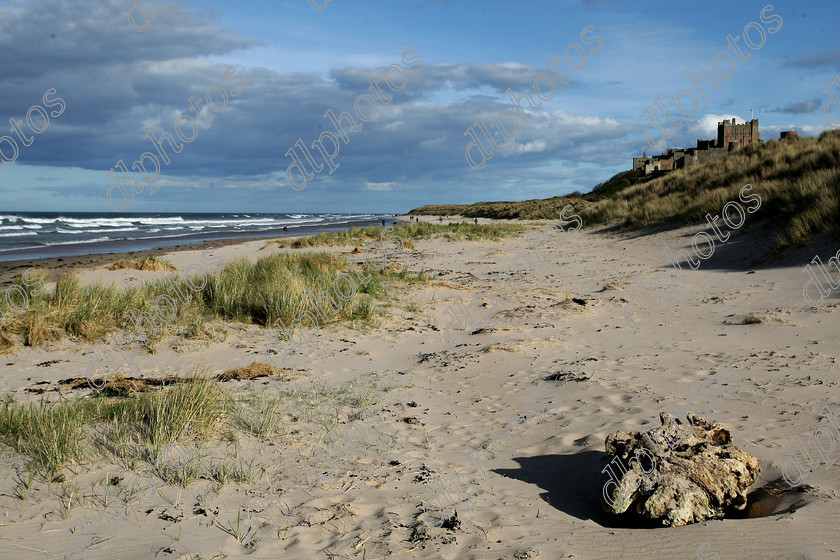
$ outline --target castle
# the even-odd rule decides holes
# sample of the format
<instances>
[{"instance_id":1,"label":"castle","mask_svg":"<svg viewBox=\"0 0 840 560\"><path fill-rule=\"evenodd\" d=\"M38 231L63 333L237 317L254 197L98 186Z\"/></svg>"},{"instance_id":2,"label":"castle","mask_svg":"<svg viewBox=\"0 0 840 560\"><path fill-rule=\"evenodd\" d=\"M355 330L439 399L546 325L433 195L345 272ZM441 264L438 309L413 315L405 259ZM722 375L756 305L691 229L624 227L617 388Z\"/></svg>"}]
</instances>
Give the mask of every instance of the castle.
<instances>
[{"instance_id":1,"label":"castle","mask_svg":"<svg viewBox=\"0 0 840 560\"><path fill-rule=\"evenodd\" d=\"M734 117L731 121L725 120L718 123L718 132L716 140L697 140L697 147L684 149L668 149L666 153L649 157L645 156L633 158L633 170L643 169L646 175L659 171L668 171L692 166L714 160L729 152L751 144L760 142L758 123L758 118L736 126Z\"/></svg>"}]
</instances>

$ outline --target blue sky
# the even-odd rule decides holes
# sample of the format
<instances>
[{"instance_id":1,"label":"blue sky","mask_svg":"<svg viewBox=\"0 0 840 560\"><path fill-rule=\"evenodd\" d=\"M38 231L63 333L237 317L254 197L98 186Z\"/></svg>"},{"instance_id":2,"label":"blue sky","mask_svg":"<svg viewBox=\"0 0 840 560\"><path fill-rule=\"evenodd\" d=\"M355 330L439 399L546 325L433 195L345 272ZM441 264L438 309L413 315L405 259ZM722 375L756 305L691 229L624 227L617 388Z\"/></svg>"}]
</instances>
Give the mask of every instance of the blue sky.
<instances>
[{"instance_id":1,"label":"blue sky","mask_svg":"<svg viewBox=\"0 0 840 560\"><path fill-rule=\"evenodd\" d=\"M759 118L762 140L777 139L779 131L792 129L813 136L828 128L823 109L829 98L823 92L840 73L839 6L834 0L788 3L704 1L703 6L663 1L593 0L514 2L451 0L332 0L319 12L305 0L193 1L159 14L142 0L153 19L145 23L135 8L137 32L127 20L134 1L16 0L0 12L0 48L5 55L0 83L0 122L19 121L20 134L7 125L1 133L16 142L17 158L0 169L0 213L17 210L110 211L108 189L114 205L133 212L403 212L423 204L528 199L588 190L630 166L632 156L655 152L644 139L645 109L659 98L667 104L684 89L697 96L696 128L689 132L685 123L666 142L667 147L692 147L698 138L714 138L718 120ZM480 170L468 166L466 130L479 118L488 127L504 109L518 115L514 150L499 146ZM508 89L533 94L534 77L549 70L549 55L571 79L535 111L523 99L524 114L503 96ZM349 112L363 128L348 132L330 166L312 143L324 132L338 132L323 114ZM387 105L377 99L374 117L363 99L360 108L370 119L361 123L353 105L390 64L407 70L405 87L396 91L380 83ZM702 83L707 100L703 102L684 70L713 72L712 62L720 51L733 55L736 72L715 90ZM572 71L563 59L567 44L582 43L581 31L589 25L604 46L590 44L585 67ZM129 168L145 151L153 154L161 168L157 178L132 172L136 194L122 173L107 174L121 159ZM201 99L208 124L197 124L193 141L179 142L174 126L181 115L191 115L190 98ZM308 165L299 147L296 151L310 177L302 189L291 188L286 173L292 159L284 155L301 139L314 160ZM742 36L750 21L764 29L764 45L753 50L739 38L744 63L727 46L727 34ZM30 107L47 104L54 115L43 133L31 132L26 117ZM229 102L218 113L206 110L206 93L215 83L227 93ZM182 151L157 150L146 134L171 134ZM14 159L12 143L0 140L2 158ZM28 113L36 129L45 125L37 108ZM754 45L761 39L756 26L749 31ZM127 199L113 183L120 176ZM684 120L672 106L674 122ZM840 106L832 115L840 123ZM333 150L327 135L324 150Z\"/></svg>"}]
</instances>

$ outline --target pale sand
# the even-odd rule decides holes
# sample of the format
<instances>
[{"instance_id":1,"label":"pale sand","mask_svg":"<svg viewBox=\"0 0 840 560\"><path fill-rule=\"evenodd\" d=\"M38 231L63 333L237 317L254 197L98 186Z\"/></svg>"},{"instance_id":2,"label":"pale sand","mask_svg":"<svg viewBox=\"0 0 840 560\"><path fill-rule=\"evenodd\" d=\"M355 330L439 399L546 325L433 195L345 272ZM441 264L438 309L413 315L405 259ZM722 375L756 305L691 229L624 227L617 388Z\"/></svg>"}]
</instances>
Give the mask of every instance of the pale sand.
<instances>
[{"instance_id":1,"label":"pale sand","mask_svg":"<svg viewBox=\"0 0 840 560\"><path fill-rule=\"evenodd\" d=\"M793 513L744 520L732 519L657 530L616 528L600 509L605 436L616 430L640 428L658 420L659 411L680 411L688 393L699 391L717 368L732 361L742 381L739 391L727 397L712 417L731 428L735 444L760 459L763 473L755 488L779 477L786 457L781 446L798 434L803 440L828 423L818 413L823 406L838 407L835 361L839 333L837 293L813 311L802 298L803 267L816 254L834 254L831 242L793 252L773 266L749 264L764 252L770 234L759 230L736 232L676 288L674 310L653 313L638 332L624 323L622 290L601 290L606 284L627 285L636 277L649 278L665 263L662 248L685 249L698 226L646 236L572 232L563 248L542 248L548 258L494 318L496 330L468 336L467 344L456 347L443 341L444 311L455 298L467 299L490 284L476 276L486 269L509 272L513 256L527 247L523 236L502 243L422 241L390 259L438 276L432 284L410 286L401 297L417 301L416 313L397 306L379 327L364 331L338 325L320 333L318 349L289 362L306 376L292 381L261 380L226 383L226 388L270 394L280 388L321 379L336 383L362 378L394 390L380 391L368 422L384 421L381 432L394 435L393 443L375 445L342 466L338 475L313 491L294 519L299 525L280 535L270 534L261 550L249 552L211 521L227 526L259 487L265 489L281 467L322 448L320 444L301 444L292 436L279 436L268 442L241 435L238 446L215 440L206 446L211 456L255 457L265 470L258 483L228 484L217 494L207 492L211 484L203 479L184 489L168 486L119 525L113 553L105 547L90 552L90 558L212 558L377 558L513 559L531 547L544 559L693 559L704 542L708 544L704 558L818 559L840 557L839 467L818 467L805 481L817 490L797 496L805 505ZM504 431L505 415L515 415L547 385L563 400L516 448L511 459L495 458L479 483L471 512L457 506L461 525L457 529L429 528L425 542L414 535L428 478L447 477L468 463L461 449L489 444L494 434ZM1 495L0 558L59 558L69 540L67 527L96 515L101 506L74 507L66 520L56 497L61 485L37 483L25 501ZM260 360L267 340L261 328L229 324L227 341L217 343L181 342L177 349L160 342L157 354L142 357L145 374L185 373L198 364L216 372ZM19 348L0 362L0 390L34 400L22 390L35 384L84 374L88 346L65 340L46 349ZM108 475L126 473L120 465L72 465L66 476L87 495L102 494L101 481ZM282 250L260 250L263 240L217 250L224 259L246 254L253 258ZM155 273L91 271L86 279L152 278ZM165 256L181 269L199 260L200 251L187 251ZM760 324L740 325L741 318L754 312L765 320ZM560 371L585 381L545 381ZM68 360L46 368L34 365L47 360ZM562 303L568 293L588 304ZM423 425L402 422L406 416L417 416Z\"/></svg>"}]
</instances>

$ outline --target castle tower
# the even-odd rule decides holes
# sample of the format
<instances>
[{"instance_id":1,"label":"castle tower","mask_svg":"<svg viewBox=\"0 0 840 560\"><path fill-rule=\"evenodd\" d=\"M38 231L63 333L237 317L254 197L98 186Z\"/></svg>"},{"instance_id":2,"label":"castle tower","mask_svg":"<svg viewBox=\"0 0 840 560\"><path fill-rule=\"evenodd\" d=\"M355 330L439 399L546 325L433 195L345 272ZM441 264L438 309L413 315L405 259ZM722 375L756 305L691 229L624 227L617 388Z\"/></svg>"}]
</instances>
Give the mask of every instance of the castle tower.
<instances>
[{"instance_id":1,"label":"castle tower","mask_svg":"<svg viewBox=\"0 0 840 560\"><path fill-rule=\"evenodd\" d=\"M741 125L736 125L734 117L729 121L722 121L718 123L718 135L716 145L717 148L729 149L731 141L738 141L741 147L760 142L758 123L758 119L754 119Z\"/></svg>"}]
</instances>

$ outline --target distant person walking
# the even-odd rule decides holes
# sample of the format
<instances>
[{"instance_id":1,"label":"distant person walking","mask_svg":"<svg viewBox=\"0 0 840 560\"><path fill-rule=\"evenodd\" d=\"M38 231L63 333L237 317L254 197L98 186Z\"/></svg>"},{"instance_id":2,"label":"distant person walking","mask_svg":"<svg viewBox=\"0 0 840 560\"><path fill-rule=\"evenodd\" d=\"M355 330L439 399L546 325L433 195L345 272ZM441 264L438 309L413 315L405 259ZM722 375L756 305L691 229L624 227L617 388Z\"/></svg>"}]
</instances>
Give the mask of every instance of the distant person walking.
<instances>
[{"instance_id":1,"label":"distant person walking","mask_svg":"<svg viewBox=\"0 0 840 560\"><path fill-rule=\"evenodd\" d=\"M475 225L478 225L478 221L476 217L474 221Z\"/></svg>"},{"instance_id":2,"label":"distant person walking","mask_svg":"<svg viewBox=\"0 0 840 560\"><path fill-rule=\"evenodd\" d=\"M386 225L386 221L384 219L382 220L381 221L383 228Z\"/></svg>"},{"instance_id":3,"label":"distant person walking","mask_svg":"<svg viewBox=\"0 0 840 560\"><path fill-rule=\"evenodd\" d=\"M439 217L439 221L442 225L443 220L442 217Z\"/></svg>"},{"instance_id":4,"label":"distant person walking","mask_svg":"<svg viewBox=\"0 0 840 560\"><path fill-rule=\"evenodd\" d=\"M286 235L288 235L288 228L285 224L283 228L283 229Z\"/></svg>"}]
</instances>

